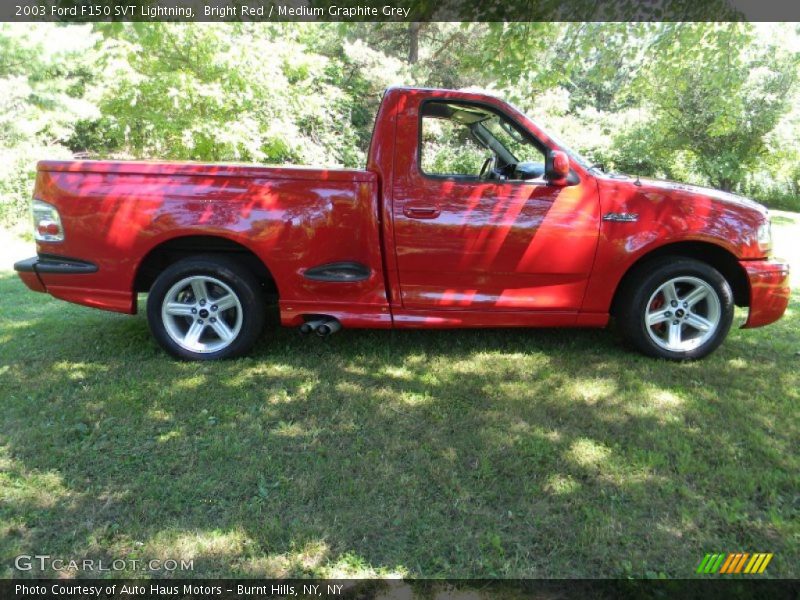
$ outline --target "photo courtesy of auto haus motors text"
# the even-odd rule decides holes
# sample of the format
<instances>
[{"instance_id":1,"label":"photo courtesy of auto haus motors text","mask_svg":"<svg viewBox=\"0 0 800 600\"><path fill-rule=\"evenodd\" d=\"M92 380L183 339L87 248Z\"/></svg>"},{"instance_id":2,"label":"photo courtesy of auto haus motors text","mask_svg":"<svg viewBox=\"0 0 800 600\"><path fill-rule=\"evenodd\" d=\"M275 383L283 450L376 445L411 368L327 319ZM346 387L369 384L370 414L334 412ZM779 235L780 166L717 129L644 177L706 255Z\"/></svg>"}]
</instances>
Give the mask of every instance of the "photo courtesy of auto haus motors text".
<instances>
[{"instance_id":1,"label":"photo courtesy of auto haus motors text","mask_svg":"<svg viewBox=\"0 0 800 600\"><path fill-rule=\"evenodd\" d=\"M225 594L237 597L314 598L337 598L344 594L345 584L296 584L278 583L266 585L244 584L209 585L188 583L177 585L169 583L112 583L101 585L85 585L78 583L61 583L55 583L31 585L20 583L14 584L14 594L21 598L51 597L116 598L160 598L213 597Z\"/></svg>"}]
</instances>

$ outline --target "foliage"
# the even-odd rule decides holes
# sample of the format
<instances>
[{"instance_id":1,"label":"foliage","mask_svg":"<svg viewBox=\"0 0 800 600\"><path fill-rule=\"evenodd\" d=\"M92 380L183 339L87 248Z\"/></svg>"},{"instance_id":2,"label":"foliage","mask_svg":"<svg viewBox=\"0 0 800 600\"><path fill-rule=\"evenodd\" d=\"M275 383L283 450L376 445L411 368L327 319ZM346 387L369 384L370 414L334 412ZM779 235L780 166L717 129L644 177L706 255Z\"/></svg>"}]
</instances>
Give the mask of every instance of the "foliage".
<instances>
[{"instance_id":1,"label":"foliage","mask_svg":"<svg viewBox=\"0 0 800 600\"><path fill-rule=\"evenodd\" d=\"M104 57L108 76L96 91L102 119L99 123L84 123L83 143L91 147L95 131L104 147L150 158L168 156L179 159L273 163L294 162L350 165L364 161L348 111L353 102L339 86L340 68L323 56L307 51L298 27L236 24L224 28L158 23L147 26L103 27L107 40Z\"/></svg>"},{"instance_id":2,"label":"foliage","mask_svg":"<svg viewBox=\"0 0 800 600\"><path fill-rule=\"evenodd\" d=\"M714 187L730 190L745 180L747 173L758 166L767 153L766 137L776 126L788 107L787 99L796 81L798 64L797 56L770 42L755 44L752 26L741 24L712 25L706 24L669 24L664 29L648 50L659 57L640 76L643 93L653 108L654 118L647 124L648 146L655 156L686 152L696 170Z\"/></svg>"},{"instance_id":3,"label":"foliage","mask_svg":"<svg viewBox=\"0 0 800 600\"><path fill-rule=\"evenodd\" d=\"M421 153L421 165L424 172L429 174L446 175L478 175L486 158L487 152L473 140L467 128L453 121L441 119L425 118L423 122Z\"/></svg>"},{"instance_id":4,"label":"foliage","mask_svg":"<svg viewBox=\"0 0 800 600\"><path fill-rule=\"evenodd\" d=\"M46 158L68 158L71 154L64 144L78 119L92 114L92 106L83 98L90 72L80 57L81 49L62 37L47 41L54 31L52 26L24 26L0 25L0 155L0 222L14 222L27 215L27 201L32 191L36 160ZM74 27L75 34L87 34L87 27Z\"/></svg>"},{"instance_id":5,"label":"foliage","mask_svg":"<svg viewBox=\"0 0 800 600\"><path fill-rule=\"evenodd\" d=\"M708 184L749 194L772 205L797 206L800 183L800 98L797 81L800 34L788 24L636 23L435 23L127 24L0 26L0 220L9 221L25 215L36 158L78 156L363 166L381 91L388 85L406 84L487 90L511 100L594 161L615 169Z\"/></svg>"}]
</instances>

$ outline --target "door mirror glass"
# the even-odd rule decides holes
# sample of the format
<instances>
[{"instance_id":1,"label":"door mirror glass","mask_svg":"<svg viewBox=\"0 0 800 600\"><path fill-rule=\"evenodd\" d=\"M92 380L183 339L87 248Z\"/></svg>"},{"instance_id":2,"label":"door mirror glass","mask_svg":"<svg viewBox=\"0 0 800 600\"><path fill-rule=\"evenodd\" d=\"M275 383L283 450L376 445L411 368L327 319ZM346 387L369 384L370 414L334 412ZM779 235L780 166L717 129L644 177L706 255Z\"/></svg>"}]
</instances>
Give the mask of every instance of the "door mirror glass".
<instances>
[{"instance_id":1,"label":"door mirror glass","mask_svg":"<svg viewBox=\"0 0 800 600\"><path fill-rule=\"evenodd\" d=\"M557 184L565 184L570 172L570 163L568 155L565 152L557 150L553 150L548 153L546 162L545 173L545 177L550 183Z\"/></svg>"}]
</instances>

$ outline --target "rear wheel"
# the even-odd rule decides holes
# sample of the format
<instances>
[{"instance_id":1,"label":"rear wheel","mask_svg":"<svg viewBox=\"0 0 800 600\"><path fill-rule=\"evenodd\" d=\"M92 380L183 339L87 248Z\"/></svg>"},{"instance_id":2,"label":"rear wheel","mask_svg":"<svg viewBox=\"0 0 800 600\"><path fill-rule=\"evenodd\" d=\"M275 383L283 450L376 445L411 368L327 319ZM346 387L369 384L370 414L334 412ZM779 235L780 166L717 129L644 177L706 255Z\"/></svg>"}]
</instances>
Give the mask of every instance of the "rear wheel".
<instances>
[{"instance_id":1,"label":"rear wheel","mask_svg":"<svg viewBox=\"0 0 800 600\"><path fill-rule=\"evenodd\" d=\"M166 351L179 358L190 360L211 360L235 357L243 354L251 348L263 328L265 312L264 302L259 283L250 272L235 262L222 257L201 256L182 260L170 266L155 281L148 296L147 307L148 322L155 338Z\"/></svg>"},{"instance_id":2,"label":"rear wheel","mask_svg":"<svg viewBox=\"0 0 800 600\"><path fill-rule=\"evenodd\" d=\"M688 258L668 257L644 265L632 274L621 293L617 316L619 328L627 341L645 354L675 360L699 359L714 351L724 340L730 330L734 311L733 295L729 284L717 270L705 263Z\"/></svg>"}]
</instances>

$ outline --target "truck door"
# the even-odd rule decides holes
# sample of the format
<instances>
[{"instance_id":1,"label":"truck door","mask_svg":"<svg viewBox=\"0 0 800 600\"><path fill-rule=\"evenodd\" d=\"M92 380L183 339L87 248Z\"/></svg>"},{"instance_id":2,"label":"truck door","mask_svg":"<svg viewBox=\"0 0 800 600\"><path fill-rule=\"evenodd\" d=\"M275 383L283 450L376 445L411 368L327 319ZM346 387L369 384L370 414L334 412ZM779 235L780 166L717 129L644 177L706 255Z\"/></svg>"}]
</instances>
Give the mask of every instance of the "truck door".
<instances>
[{"instance_id":1,"label":"truck door","mask_svg":"<svg viewBox=\"0 0 800 600\"><path fill-rule=\"evenodd\" d=\"M554 185L544 179L545 146L529 132L497 108L479 103L443 100L426 100L398 115L392 211L397 264L403 308L413 309L577 311L581 305L594 258L599 232L599 205L595 180L585 175L583 180L573 172L567 185ZM398 140L416 140L412 152L408 146Z\"/></svg>"}]
</instances>

